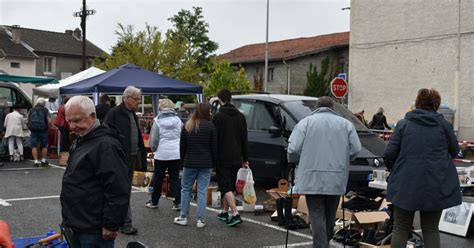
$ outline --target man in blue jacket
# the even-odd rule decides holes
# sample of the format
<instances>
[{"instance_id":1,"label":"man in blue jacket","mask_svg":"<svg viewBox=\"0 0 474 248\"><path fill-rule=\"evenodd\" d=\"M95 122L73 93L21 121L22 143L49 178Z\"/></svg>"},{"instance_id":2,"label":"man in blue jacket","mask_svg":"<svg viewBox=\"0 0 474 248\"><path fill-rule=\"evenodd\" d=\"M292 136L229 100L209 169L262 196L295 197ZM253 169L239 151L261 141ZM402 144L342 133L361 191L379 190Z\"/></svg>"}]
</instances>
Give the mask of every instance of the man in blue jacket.
<instances>
[{"instance_id":1,"label":"man in blue jacket","mask_svg":"<svg viewBox=\"0 0 474 248\"><path fill-rule=\"evenodd\" d=\"M324 96L318 99L317 108L313 113L300 121L295 127L289 139L288 154L288 162L297 162L295 193L306 195L307 203L313 236L313 247L324 248L328 247L329 242L332 237L337 207L339 203L340 195L345 194L349 175L350 160L355 158L362 148L356 130L351 122L334 112L334 104L331 98Z\"/></svg>"},{"instance_id":2,"label":"man in blue jacket","mask_svg":"<svg viewBox=\"0 0 474 248\"><path fill-rule=\"evenodd\" d=\"M69 100L65 107L66 119L70 126L70 130L78 137L71 146L69 160L63 178L60 199L62 208L63 226L72 230L75 242L75 247L113 247L119 228L124 222L127 212L130 196L130 185L125 154L121 142L121 137L116 130L100 125L97 119L93 102L87 96L75 96Z\"/></svg>"}]
</instances>

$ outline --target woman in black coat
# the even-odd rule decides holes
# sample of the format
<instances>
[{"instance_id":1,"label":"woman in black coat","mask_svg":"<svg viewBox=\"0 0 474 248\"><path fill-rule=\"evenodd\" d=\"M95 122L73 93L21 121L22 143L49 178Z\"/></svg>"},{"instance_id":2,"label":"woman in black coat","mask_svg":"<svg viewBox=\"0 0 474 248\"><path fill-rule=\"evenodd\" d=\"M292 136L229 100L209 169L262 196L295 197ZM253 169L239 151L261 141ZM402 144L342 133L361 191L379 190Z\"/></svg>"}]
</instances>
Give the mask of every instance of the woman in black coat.
<instances>
[{"instance_id":1,"label":"woman in black coat","mask_svg":"<svg viewBox=\"0 0 474 248\"><path fill-rule=\"evenodd\" d=\"M433 89L420 89L415 103L416 109L406 114L405 118L399 121L391 140L384 153L386 164L391 171L388 181L387 198L394 206L394 224L392 242L392 248L406 247L407 240L412 227L415 211L420 211L421 223L425 246L435 248L440 247L440 241L438 225L442 210L454 206L461 204L460 187L456 169L452 161L459 151L458 143L452 127L437 110L439 109L441 98L438 92Z\"/></svg>"}]
</instances>

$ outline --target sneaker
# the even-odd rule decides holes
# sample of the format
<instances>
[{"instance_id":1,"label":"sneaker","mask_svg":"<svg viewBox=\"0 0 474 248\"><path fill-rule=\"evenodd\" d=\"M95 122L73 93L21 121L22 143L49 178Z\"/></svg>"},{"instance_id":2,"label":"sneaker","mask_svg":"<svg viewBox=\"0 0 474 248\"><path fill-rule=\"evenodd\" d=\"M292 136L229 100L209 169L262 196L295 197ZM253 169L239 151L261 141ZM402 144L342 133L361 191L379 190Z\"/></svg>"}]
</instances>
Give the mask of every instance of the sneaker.
<instances>
[{"instance_id":1,"label":"sneaker","mask_svg":"<svg viewBox=\"0 0 474 248\"><path fill-rule=\"evenodd\" d=\"M219 220L227 222L229 217L229 214L226 212L222 212L218 214L217 217Z\"/></svg>"},{"instance_id":2,"label":"sneaker","mask_svg":"<svg viewBox=\"0 0 474 248\"><path fill-rule=\"evenodd\" d=\"M133 235L137 233L139 231L134 227L131 226L129 227L120 228L120 232L127 235Z\"/></svg>"},{"instance_id":3,"label":"sneaker","mask_svg":"<svg viewBox=\"0 0 474 248\"><path fill-rule=\"evenodd\" d=\"M180 217L177 217L174 219L174 223L180 225L186 226L187 224L187 218L179 216Z\"/></svg>"},{"instance_id":4,"label":"sneaker","mask_svg":"<svg viewBox=\"0 0 474 248\"><path fill-rule=\"evenodd\" d=\"M145 206L151 209L156 209L158 208L158 204L153 204L151 200L147 202L146 202Z\"/></svg>"},{"instance_id":5,"label":"sneaker","mask_svg":"<svg viewBox=\"0 0 474 248\"><path fill-rule=\"evenodd\" d=\"M41 163L38 162L37 164L35 161L34 166L35 167L37 167L35 168L40 167Z\"/></svg>"},{"instance_id":6,"label":"sneaker","mask_svg":"<svg viewBox=\"0 0 474 248\"><path fill-rule=\"evenodd\" d=\"M171 206L171 210L179 211L180 209L180 205L178 204L173 203L172 208Z\"/></svg>"},{"instance_id":7,"label":"sneaker","mask_svg":"<svg viewBox=\"0 0 474 248\"><path fill-rule=\"evenodd\" d=\"M196 223L197 228L201 228L206 226L206 222L202 220L197 220L197 225Z\"/></svg>"},{"instance_id":8,"label":"sneaker","mask_svg":"<svg viewBox=\"0 0 474 248\"><path fill-rule=\"evenodd\" d=\"M48 161L44 161L44 163L42 160L41 165L42 167L46 167L49 166L49 162Z\"/></svg>"},{"instance_id":9,"label":"sneaker","mask_svg":"<svg viewBox=\"0 0 474 248\"><path fill-rule=\"evenodd\" d=\"M242 222L241 218L239 214L238 214L235 216L231 215L226 223L226 226L231 227L237 226L238 225L242 223Z\"/></svg>"}]
</instances>

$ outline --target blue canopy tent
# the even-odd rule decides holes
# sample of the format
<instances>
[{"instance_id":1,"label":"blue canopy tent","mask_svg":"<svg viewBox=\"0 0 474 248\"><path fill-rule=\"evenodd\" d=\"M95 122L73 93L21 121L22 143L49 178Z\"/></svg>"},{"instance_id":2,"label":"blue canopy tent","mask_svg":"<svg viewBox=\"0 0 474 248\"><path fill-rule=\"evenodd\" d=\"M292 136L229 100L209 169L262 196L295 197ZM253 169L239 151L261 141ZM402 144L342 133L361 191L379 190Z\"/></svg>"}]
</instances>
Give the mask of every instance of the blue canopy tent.
<instances>
[{"instance_id":1,"label":"blue canopy tent","mask_svg":"<svg viewBox=\"0 0 474 248\"><path fill-rule=\"evenodd\" d=\"M170 95L174 94L183 95L197 95L198 101L202 101L202 97L203 87L201 86L163 76L151 71L144 69L133 64L125 64L117 68L104 73L75 83L64 87L60 87L60 95L67 95L90 94L94 94L94 100L97 101L99 93L108 94L122 94L126 87L131 85L141 89L143 95L155 95L153 105L155 109L156 96L162 94Z\"/></svg>"}]
</instances>

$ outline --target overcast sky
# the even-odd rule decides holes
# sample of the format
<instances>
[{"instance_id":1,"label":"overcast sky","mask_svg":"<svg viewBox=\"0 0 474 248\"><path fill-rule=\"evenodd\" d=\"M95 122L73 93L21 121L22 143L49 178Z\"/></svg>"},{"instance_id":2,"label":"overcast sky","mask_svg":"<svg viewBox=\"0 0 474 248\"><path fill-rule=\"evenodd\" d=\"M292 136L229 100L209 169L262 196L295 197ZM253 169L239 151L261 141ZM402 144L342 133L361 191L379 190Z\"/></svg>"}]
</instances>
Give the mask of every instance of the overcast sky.
<instances>
[{"instance_id":1,"label":"overcast sky","mask_svg":"<svg viewBox=\"0 0 474 248\"><path fill-rule=\"evenodd\" d=\"M143 30L146 23L157 27L164 32L171 26L168 19L182 9L190 10L194 6L202 6L204 18L209 25L209 38L219 44L218 54L225 53L231 50L245 45L265 42L266 12L266 0L122 0L87 0L88 9L96 9L96 14L89 17L87 24L87 39L109 53L111 46L116 43L117 37L114 33L118 23L134 26L136 30ZM269 41L273 41L303 37L309 37L329 33L349 31L349 10L340 10L350 5L350 0L270 0ZM73 17L73 12L79 11L82 6L82 0L0 0L0 25L20 25L21 27L61 32L79 27L80 19Z\"/></svg>"}]
</instances>

